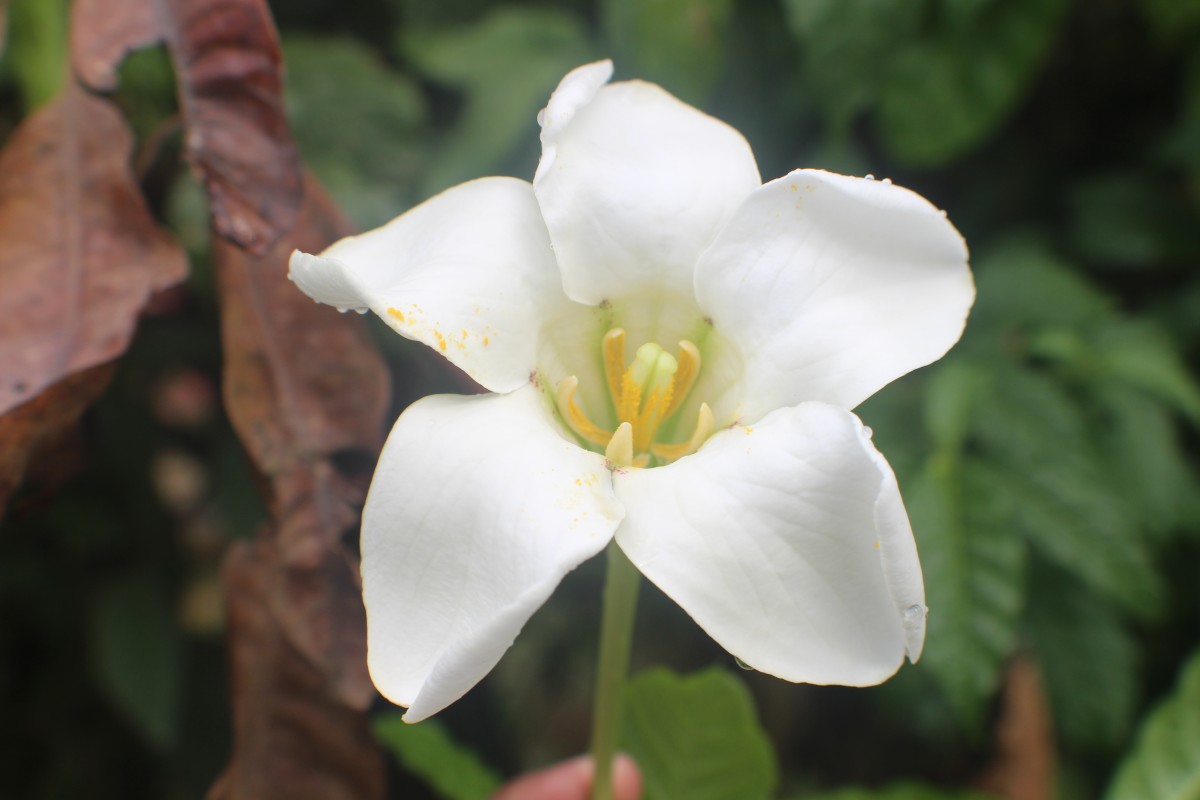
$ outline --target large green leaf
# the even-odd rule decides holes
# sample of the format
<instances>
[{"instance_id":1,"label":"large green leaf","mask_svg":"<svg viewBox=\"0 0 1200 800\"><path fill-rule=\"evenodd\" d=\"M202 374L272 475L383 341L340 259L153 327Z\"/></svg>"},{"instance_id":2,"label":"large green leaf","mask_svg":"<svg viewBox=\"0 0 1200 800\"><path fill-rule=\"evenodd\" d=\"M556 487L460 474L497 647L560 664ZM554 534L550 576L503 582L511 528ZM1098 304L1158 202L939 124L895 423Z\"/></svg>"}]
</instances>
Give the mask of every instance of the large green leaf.
<instances>
[{"instance_id":1,"label":"large green leaf","mask_svg":"<svg viewBox=\"0 0 1200 800\"><path fill-rule=\"evenodd\" d=\"M1009 352L1033 332L1048 330L1076 330L1111 318L1115 312L1113 302L1049 249L1043 241L1030 235L1014 235L982 251L974 258L977 287L977 301L968 322L964 344L971 350L993 349L1003 346Z\"/></svg>"},{"instance_id":2,"label":"large green leaf","mask_svg":"<svg viewBox=\"0 0 1200 800\"><path fill-rule=\"evenodd\" d=\"M284 37L283 45L288 66L287 105L292 127L305 160L350 217L363 227L374 227L407 209L416 199L413 185L427 158L425 103L414 81L388 68L380 57L360 42L348 39L296 35Z\"/></svg>"},{"instance_id":3,"label":"large green leaf","mask_svg":"<svg viewBox=\"0 0 1200 800\"><path fill-rule=\"evenodd\" d=\"M179 641L171 611L172 605L164 584L152 575L135 574L109 585L96 599L94 638L95 665L100 683L113 701L146 739L156 747L166 748L174 742L177 730L180 695L180 664Z\"/></svg>"},{"instance_id":4,"label":"large green leaf","mask_svg":"<svg viewBox=\"0 0 1200 800\"><path fill-rule=\"evenodd\" d=\"M931 460L925 471L905 487L906 502L921 554L929 615L925 649L920 668L929 669L943 688L962 723L976 733L980 732L988 699L999 685L1001 668L1014 646L1023 597L1026 550L1024 540L1010 529L1003 509L996 509L998 496L979 480L977 467L969 462L961 464L944 455Z\"/></svg>"},{"instance_id":5,"label":"large green leaf","mask_svg":"<svg viewBox=\"0 0 1200 800\"><path fill-rule=\"evenodd\" d=\"M687 101L700 104L704 101L714 80L721 75L724 61L724 33L733 5L732 0L603 0L600 7L608 42L622 73L657 82Z\"/></svg>"},{"instance_id":6,"label":"large green leaf","mask_svg":"<svg viewBox=\"0 0 1200 800\"><path fill-rule=\"evenodd\" d=\"M1200 428L1200 386L1180 356L1174 343L1152 324L1130 322L1106 326L1099 331L1095 347L1101 373L1151 393L1186 417L1196 426Z\"/></svg>"},{"instance_id":7,"label":"large green leaf","mask_svg":"<svg viewBox=\"0 0 1200 800\"><path fill-rule=\"evenodd\" d=\"M924 408L925 427L936 449L942 453L956 454L961 452L969 432L976 402L989 390L990 379L975 363L961 359L945 361L932 370L926 388Z\"/></svg>"},{"instance_id":8,"label":"large green leaf","mask_svg":"<svg viewBox=\"0 0 1200 800\"><path fill-rule=\"evenodd\" d=\"M1185 666L1174 692L1157 707L1142 726L1135 749L1124 760L1105 797L1112 800L1200 800L1200 651L1195 651Z\"/></svg>"},{"instance_id":9,"label":"large green leaf","mask_svg":"<svg viewBox=\"0 0 1200 800\"><path fill-rule=\"evenodd\" d=\"M1031 575L1026 630L1038 661L1054 714L1055 728L1062 740L1073 747L1101 752L1113 752L1121 746L1129 732L1138 697L1138 645L1116 614L1113 606L1058 569L1040 566Z\"/></svg>"},{"instance_id":10,"label":"large green leaf","mask_svg":"<svg viewBox=\"0 0 1200 800\"><path fill-rule=\"evenodd\" d=\"M437 719L428 719L416 724L405 724L400 713L389 713L374 717L373 727L376 737L407 771L421 778L445 800L484 800L497 790L501 782L498 776L479 760L476 754L455 741Z\"/></svg>"},{"instance_id":11,"label":"large green leaf","mask_svg":"<svg viewBox=\"0 0 1200 800\"><path fill-rule=\"evenodd\" d=\"M638 675L627 688L622 744L641 767L645 784L645 800L757 800L771 796L776 786L778 769L771 744L758 724L751 696L742 683L726 671L715 668L684 677L665 669L649 670Z\"/></svg>"},{"instance_id":12,"label":"large green leaf","mask_svg":"<svg viewBox=\"0 0 1200 800\"><path fill-rule=\"evenodd\" d=\"M878 126L884 142L897 158L915 165L941 165L972 149L994 131L1020 100L1039 68L1071 3L1066 0L1008 0L1001 2L943 3L938 25L925 37L911 41L896 40L897 51L881 94Z\"/></svg>"},{"instance_id":13,"label":"large green leaf","mask_svg":"<svg viewBox=\"0 0 1200 800\"><path fill-rule=\"evenodd\" d=\"M1164 590L1149 553L1148 542L1126 498L1102 470L1103 462L1093 445L1084 412L1057 382L1030 370L1011 368L997 372L995 387L980 404L975 433L988 458L978 467L986 491L992 494L1008 529L1022 534L1046 556L1128 610L1149 618L1163 610Z\"/></svg>"},{"instance_id":14,"label":"large green leaf","mask_svg":"<svg viewBox=\"0 0 1200 800\"><path fill-rule=\"evenodd\" d=\"M465 180L500 171L523 143L529 152L536 153L537 138L536 113L544 106L558 81L571 69L591 59L592 49L578 17L552 8L511 8L500 8L470 26L441 30L408 30L400 41L401 52L431 79L461 92L463 107L452 128L442 141L422 184L427 194ZM530 178L533 164L520 177Z\"/></svg>"},{"instance_id":15,"label":"large green leaf","mask_svg":"<svg viewBox=\"0 0 1200 800\"><path fill-rule=\"evenodd\" d=\"M1146 393L1122 384L1107 383L1094 387L1092 398L1097 408L1097 419L1094 430L1096 442L1105 455L1105 468L1133 507L1142 527L1157 538L1170 534L1176 528L1196 523L1200 506L1200 480L1184 449L1176 421L1163 405Z\"/></svg>"}]
</instances>

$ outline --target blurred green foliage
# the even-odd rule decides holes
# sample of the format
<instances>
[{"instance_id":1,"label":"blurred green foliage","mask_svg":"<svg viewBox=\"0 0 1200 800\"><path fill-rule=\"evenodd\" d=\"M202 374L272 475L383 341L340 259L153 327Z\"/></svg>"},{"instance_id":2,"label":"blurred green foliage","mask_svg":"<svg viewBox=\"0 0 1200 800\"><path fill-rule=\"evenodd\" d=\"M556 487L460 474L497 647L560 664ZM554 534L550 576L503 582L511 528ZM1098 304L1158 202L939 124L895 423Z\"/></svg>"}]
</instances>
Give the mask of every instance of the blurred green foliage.
<instances>
[{"instance_id":1,"label":"blurred green foliage","mask_svg":"<svg viewBox=\"0 0 1200 800\"><path fill-rule=\"evenodd\" d=\"M772 745L760 728L751 697L742 683L724 670L712 668L682 678L667 669L644 670L627 688L621 746L635 758L643 774L646 800L723 800L736 797L745 800L764 800L773 796L778 782L778 769Z\"/></svg>"},{"instance_id":2,"label":"blurred green foliage","mask_svg":"<svg viewBox=\"0 0 1200 800\"><path fill-rule=\"evenodd\" d=\"M753 673L649 674L630 690L653 715L632 714L626 744L643 759L652 796L668 797L730 760L736 795L848 800L974 798L967 788L993 758L1006 666L1020 654L1038 665L1051 711L1064 798L1193 797L1200 751L1196 649L1200 644L1200 385L1200 3L1195 0L655 0L512 0L301 0L275 4L288 64L288 105L305 160L360 226L376 225L449 184L490 173L531 177L538 154L536 113L567 69L600 56L616 56L617 78L649 78L746 132L767 178L798 165L887 174L946 208L971 245L979 295L962 343L942 362L896 383L859 409L897 472L919 542L931 611L924 659L878 690L790 686ZM227 754L228 723L215 566L227 541L251 534L264 516L216 398L220 363L202 207L185 177L146 171L148 194L192 251L193 279L146 328L84 430L88 467L56 495L24 495L0 532L0 786L20 797L201 797ZM599 575L586 564L534 620L493 676L432 726L400 731L389 716L378 728L416 778L405 796L481 797L493 785L487 769L511 773L585 749ZM61 6L47 0L12 0L0 69L0 135L59 85L63 48ZM671 605L646 589L634 661L688 672L731 661ZM149 157L175 114L167 59L153 50L127 63L119 96ZM434 359L382 334L402 399L443 388L448 381ZM656 756L659 736L694 756ZM482 775L466 789L446 784L445 775ZM771 744L756 732L751 694Z\"/></svg>"}]
</instances>

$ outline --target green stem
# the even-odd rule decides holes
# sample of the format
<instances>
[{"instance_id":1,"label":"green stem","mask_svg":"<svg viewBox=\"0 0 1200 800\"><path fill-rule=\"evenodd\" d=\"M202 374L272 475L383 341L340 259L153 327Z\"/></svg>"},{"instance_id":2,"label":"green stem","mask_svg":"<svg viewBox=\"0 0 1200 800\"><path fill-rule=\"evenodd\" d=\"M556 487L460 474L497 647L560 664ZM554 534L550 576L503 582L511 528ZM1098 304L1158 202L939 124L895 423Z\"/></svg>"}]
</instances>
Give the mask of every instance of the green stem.
<instances>
[{"instance_id":1,"label":"green stem","mask_svg":"<svg viewBox=\"0 0 1200 800\"><path fill-rule=\"evenodd\" d=\"M613 800L612 768L621 721L622 696L628 669L640 574L615 542L609 545L607 555L607 571L605 584L594 705L591 752L595 767L591 800Z\"/></svg>"}]
</instances>

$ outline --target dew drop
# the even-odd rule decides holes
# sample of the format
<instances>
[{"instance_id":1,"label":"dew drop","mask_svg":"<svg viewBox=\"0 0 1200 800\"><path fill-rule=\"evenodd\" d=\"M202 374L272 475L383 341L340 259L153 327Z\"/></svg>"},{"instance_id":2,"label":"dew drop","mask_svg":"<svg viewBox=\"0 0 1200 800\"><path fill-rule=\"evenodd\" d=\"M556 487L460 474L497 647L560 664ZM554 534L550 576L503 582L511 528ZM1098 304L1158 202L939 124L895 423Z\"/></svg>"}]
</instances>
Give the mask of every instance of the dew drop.
<instances>
[{"instance_id":1,"label":"dew drop","mask_svg":"<svg viewBox=\"0 0 1200 800\"><path fill-rule=\"evenodd\" d=\"M873 436L873 429L869 426L864 426L862 430L863 435L868 439L871 439Z\"/></svg>"},{"instance_id":2,"label":"dew drop","mask_svg":"<svg viewBox=\"0 0 1200 800\"><path fill-rule=\"evenodd\" d=\"M748 671L754 671L754 668L744 662L739 658L735 657L735 662L739 668Z\"/></svg>"},{"instance_id":3,"label":"dew drop","mask_svg":"<svg viewBox=\"0 0 1200 800\"><path fill-rule=\"evenodd\" d=\"M905 624L914 624L922 620L926 617L928 611L927 607L921 604L913 604L906 608L903 614Z\"/></svg>"},{"instance_id":4,"label":"dew drop","mask_svg":"<svg viewBox=\"0 0 1200 800\"><path fill-rule=\"evenodd\" d=\"M885 185L891 185L893 181L889 178L885 178L880 182Z\"/></svg>"},{"instance_id":5,"label":"dew drop","mask_svg":"<svg viewBox=\"0 0 1200 800\"><path fill-rule=\"evenodd\" d=\"M876 177L872 174L868 174L864 176L866 180L869 180L874 181Z\"/></svg>"},{"instance_id":6,"label":"dew drop","mask_svg":"<svg viewBox=\"0 0 1200 800\"><path fill-rule=\"evenodd\" d=\"M943 209L939 211L940 216L944 218L945 218L949 215L948 214L946 210Z\"/></svg>"},{"instance_id":7,"label":"dew drop","mask_svg":"<svg viewBox=\"0 0 1200 800\"><path fill-rule=\"evenodd\" d=\"M539 126L544 127L545 123L545 113L546 109L544 108L538 112L536 116L536 120Z\"/></svg>"}]
</instances>

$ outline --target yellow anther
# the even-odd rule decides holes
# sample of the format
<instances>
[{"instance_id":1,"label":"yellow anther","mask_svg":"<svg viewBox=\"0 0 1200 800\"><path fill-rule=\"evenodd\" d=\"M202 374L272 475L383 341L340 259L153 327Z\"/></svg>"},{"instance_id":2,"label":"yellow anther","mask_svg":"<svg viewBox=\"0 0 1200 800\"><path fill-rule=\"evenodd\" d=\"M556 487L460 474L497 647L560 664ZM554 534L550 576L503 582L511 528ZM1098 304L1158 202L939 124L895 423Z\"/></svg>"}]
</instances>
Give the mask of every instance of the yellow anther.
<instances>
[{"instance_id":1,"label":"yellow anther","mask_svg":"<svg viewBox=\"0 0 1200 800\"><path fill-rule=\"evenodd\" d=\"M598 446L604 447L614 435L591 422L575 402L575 394L579 383L577 376L568 376L560 381L556 388L556 404L559 412L570 428L580 437Z\"/></svg>"},{"instance_id":2,"label":"yellow anther","mask_svg":"<svg viewBox=\"0 0 1200 800\"><path fill-rule=\"evenodd\" d=\"M633 428L630 423L624 422L619 426L606 447L605 456L612 464L620 466L633 466L634 462L633 435Z\"/></svg>"},{"instance_id":3,"label":"yellow anther","mask_svg":"<svg viewBox=\"0 0 1200 800\"><path fill-rule=\"evenodd\" d=\"M662 416L664 420L668 418L676 411L686 398L698 378L701 364L701 359L698 347L688 340L680 340L679 345L679 353L670 402Z\"/></svg>"},{"instance_id":4,"label":"yellow anther","mask_svg":"<svg viewBox=\"0 0 1200 800\"><path fill-rule=\"evenodd\" d=\"M620 394L614 398L616 406L618 422L636 422L641 400L641 386L633 379L632 370L626 370L622 377Z\"/></svg>"},{"instance_id":5,"label":"yellow anther","mask_svg":"<svg viewBox=\"0 0 1200 800\"><path fill-rule=\"evenodd\" d=\"M620 401L622 390L622 382L625 371L625 331L620 328L615 328L608 331L603 338L602 351L606 378L610 394L619 413Z\"/></svg>"},{"instance_id":6,"label":"yellow anther","mask_svg":"<svg viewBox=\"0 0 1200 800\"><path fill-rule=\"evenodd\" d=\"M664 407L670 402L671 388L669 383L664 389L655 389L647 399L638 416L635 428L634 447L639 452L644 452L648 450L655 434L665 416L662 412Z\"/></svg>"},{"instance_id":7,"label":"yellow anther","mask_svg":"<svg viewBox=\"0 0 1200 800\"><path fill-rule=\"evenodd\" d=\"M707 403L701 403L697 416L697 424L692 436L687 441L675 444L655 444L650 447L650 452L656 457L665 462L669 462L677 460L696 451L712 434L715 424L711 409Z\"/></svg>"}]
</instances>

